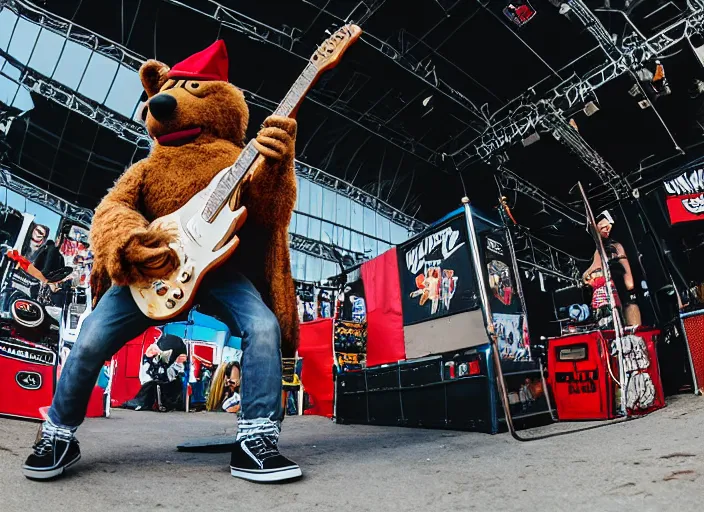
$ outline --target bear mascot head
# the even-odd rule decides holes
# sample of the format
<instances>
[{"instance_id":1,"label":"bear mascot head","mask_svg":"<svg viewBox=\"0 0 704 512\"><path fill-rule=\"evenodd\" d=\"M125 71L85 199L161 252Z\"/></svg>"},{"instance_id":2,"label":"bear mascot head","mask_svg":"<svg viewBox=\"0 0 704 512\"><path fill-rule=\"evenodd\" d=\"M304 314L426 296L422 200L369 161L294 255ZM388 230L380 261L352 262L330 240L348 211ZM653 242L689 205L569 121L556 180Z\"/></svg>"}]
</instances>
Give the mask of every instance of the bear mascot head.
<instances>
[{"instance_id":1,"label":"bear mascot head","mask_svg":"<svg viewBox=\"0 0 704 512\"><path fill-rule=\"evenodd\" d=\"M91 241L95 256L91 283L94 305L110 287L144 283L171 273L178 266L178 258L170 246L172 235L151 225L154 220L178 210L198 192L204 189L219 172L236 161L245 144L249 113L243 92L228 82L228 57L224 42L218 41L206 49L171 67L155 60L145 62L139 72L147 97L140 113L153 143L149 156L128 168L96 208L91 229ZM288 227L296 197L296 184L294 166L296 123L294 119L272 115L267 118L253 143L260 154L254 169L230 201L230 207L246 206L247 221L238 233L240 245L228 263L252 282L277 319L281 330L283 356L294 356L298 338L298 319L288 244Z\"/></svg>"},{"instance_id":2,"label":"bear mascot head","mask_svg":"<svg viewBox=\"0 0 704 512\"><path fill-rule=\"evenodd\" d=\"M161 145L181 145L197 139L201 142L220 139L230 141L241 147L244 147L249 111L242 92L228 82L228 62L226 49L223 41L218 41L209 48L192 56L171 68L155 60L149 60L140 68L140 77L149 101L143 111L143 118L150 136Z\"/></svg>"}]
</instances>

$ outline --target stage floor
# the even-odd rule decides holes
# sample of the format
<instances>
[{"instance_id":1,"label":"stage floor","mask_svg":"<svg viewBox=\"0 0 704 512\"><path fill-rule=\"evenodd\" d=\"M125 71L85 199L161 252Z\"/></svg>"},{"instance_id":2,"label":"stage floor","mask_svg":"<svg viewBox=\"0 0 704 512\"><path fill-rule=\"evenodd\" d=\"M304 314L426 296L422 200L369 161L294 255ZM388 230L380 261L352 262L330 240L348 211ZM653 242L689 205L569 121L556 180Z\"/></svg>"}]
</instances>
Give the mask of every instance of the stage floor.
<instances>
[{"instance_id":1,"label":"stage floor","mask_svg":"<svg viewBox=\"0 0 704 512\"><path fill-rule=\"evenodd\" d=\"M290 417L284 422L283 451L301 464L305 479L284 486L258 485L236 480L228 474L229 454L177 452L176 445L189 439L233 434L233 417L223 413L157 413L114 410L111 419L90 419L79 432L83 458L64 478L52 483L34 483L23 478L19 469L33 441L38 424L0 418L0 509L6 512L37 510L92 512L96 510L142 511L161 510L253 511L258 510L315 511L499 510L592 511L655 510L700 511L704 497L704 399L685 394L670 401L670 406L643 419L581 433L526 443L515 442L506 434L498 435L336 424L319 417ZM579 427L584 423L556 425L523 433L533 435Z\"/></svg>"}]
</instances>

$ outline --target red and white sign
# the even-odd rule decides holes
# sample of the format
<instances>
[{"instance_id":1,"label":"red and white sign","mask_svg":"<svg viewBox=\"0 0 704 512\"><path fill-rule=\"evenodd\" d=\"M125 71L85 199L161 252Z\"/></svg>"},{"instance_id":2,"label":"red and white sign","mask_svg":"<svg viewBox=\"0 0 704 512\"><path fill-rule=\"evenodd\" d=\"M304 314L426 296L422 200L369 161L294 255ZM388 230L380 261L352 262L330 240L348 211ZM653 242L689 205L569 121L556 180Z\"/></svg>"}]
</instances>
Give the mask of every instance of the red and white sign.
<instances>
[{"instance_id":1,"label":"red and white sign","mask_svg":"<svg viewBox=\"0 0 704 512\"><path fill-rule=\"evenodd\" d=\"M688 171L673 179L664 182L665 189L667 194L667 205L670 218L671 224L701 220L704 220L704 169L697 169L690 172Z\"/></svg>"}]
</instances>

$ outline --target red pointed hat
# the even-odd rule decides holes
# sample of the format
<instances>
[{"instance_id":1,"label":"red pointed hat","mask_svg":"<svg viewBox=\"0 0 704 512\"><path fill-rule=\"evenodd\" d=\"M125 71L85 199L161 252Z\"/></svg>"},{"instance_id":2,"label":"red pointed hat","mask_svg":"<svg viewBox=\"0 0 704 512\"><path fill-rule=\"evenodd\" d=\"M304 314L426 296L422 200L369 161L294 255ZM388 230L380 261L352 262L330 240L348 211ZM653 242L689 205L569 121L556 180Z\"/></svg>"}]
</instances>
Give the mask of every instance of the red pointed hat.
<instances>
[{"instance_id":1,"label":"red pointed hat","mask_svg":"<svg viewBox=\"0 0 704 512\"><path fill-rule=\"evenodd\" d=\"M226 47L223 40L218 40L205 49L189 57L175 65L171 69L168 73L168 78L228 81L228 57Z\"/></svg>"}]
</instances>

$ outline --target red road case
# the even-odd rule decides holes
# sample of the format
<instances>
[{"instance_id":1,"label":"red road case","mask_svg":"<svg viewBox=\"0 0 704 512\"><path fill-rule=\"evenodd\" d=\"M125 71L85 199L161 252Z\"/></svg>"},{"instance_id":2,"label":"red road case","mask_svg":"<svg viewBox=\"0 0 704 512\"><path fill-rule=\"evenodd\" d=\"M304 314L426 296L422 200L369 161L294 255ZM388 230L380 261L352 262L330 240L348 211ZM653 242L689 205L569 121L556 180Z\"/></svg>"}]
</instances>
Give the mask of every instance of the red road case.
<instances>
[{"instance_id":1,"label":"red road case","mask_svg":"<svg viewBox=\"0 0 704 512\"><path fill-rule=\"evenodd\" d=\"M56 353L46 348L15 338L2 338L0 342L0 415L5 415L33 419L42 419L39 409L51 404L55 388L56 378L56 366L57 360Z\"/></svg>"},{"instance_id":2,"label":"red road case","mask_svg":"<svg viewBox=\"0 0 704 512\"><path fill-rule=\"evenodd\" d=\"M548 345L548 381L554 395L558 417L562 420L592 420L611 419L616 417L615 400L616 385L609 372L609 363L614 377L619 378L618 358L609 356L611 342L614 338L614 331L595 331L550 339ZM656 343L660 335L660 330L643 328L623 337L626 377L627 415L640 415L649 413L665 406L664 394L660 377Z\"/></svg>"},{"instance_id":3,"label":"red road case","mask_svg":"<svg viewBox=\"0 0 704 512\"><path fill-rule=\"evenodd\" d=\"M695 311L687 313L682 313L681 316L683 327L685 333L688 351L691 365L694 383L695 393L701 394L704 389L704 311Z\"/></svg>"},{"instance_id":4,"label":"red road case","mask_svg":"<svg viewBox=\"0 0 704 512\"><path fill-rule=\"evenodd\" d=\"M596 420L611 419L615 417L614 397L615 393L615 385L609 374L606 357L608 357L603 337L599 331L587 332L548 339L548 382L552 390L559 420ZM618 368L611 367L615 374Z\"/></svg>"}]
</instances>

